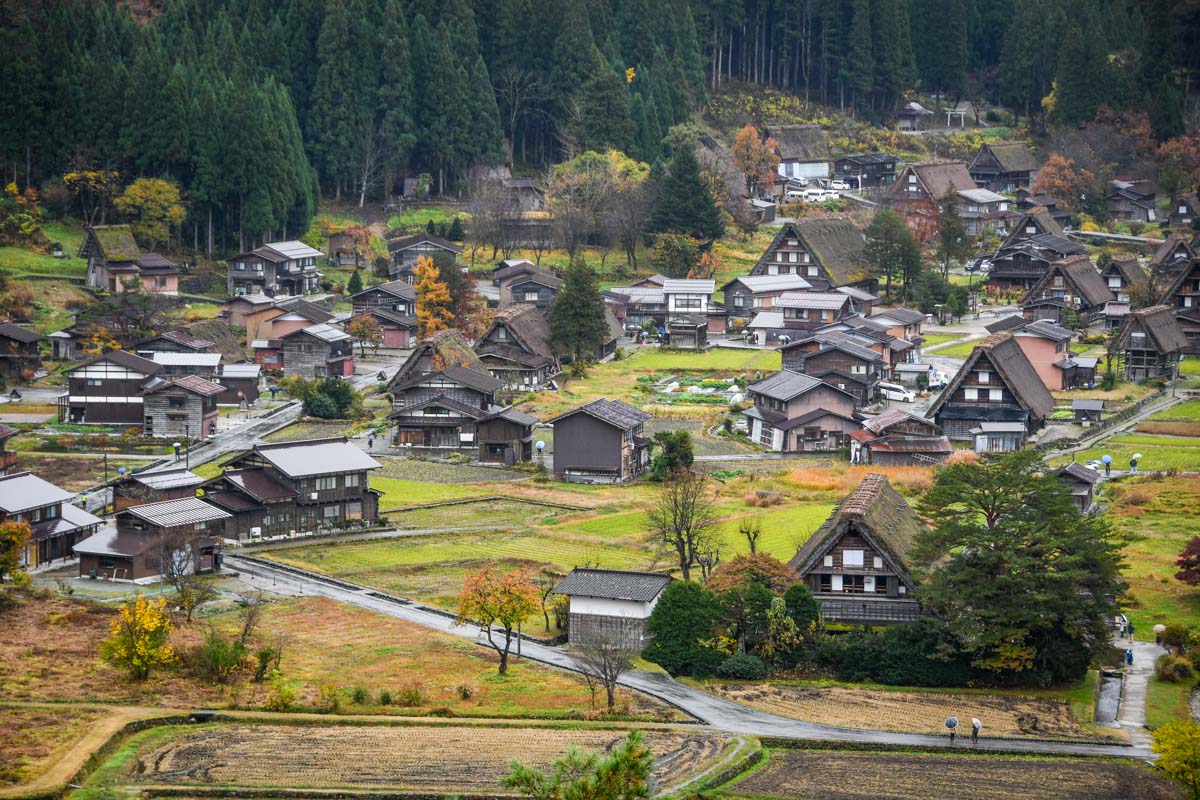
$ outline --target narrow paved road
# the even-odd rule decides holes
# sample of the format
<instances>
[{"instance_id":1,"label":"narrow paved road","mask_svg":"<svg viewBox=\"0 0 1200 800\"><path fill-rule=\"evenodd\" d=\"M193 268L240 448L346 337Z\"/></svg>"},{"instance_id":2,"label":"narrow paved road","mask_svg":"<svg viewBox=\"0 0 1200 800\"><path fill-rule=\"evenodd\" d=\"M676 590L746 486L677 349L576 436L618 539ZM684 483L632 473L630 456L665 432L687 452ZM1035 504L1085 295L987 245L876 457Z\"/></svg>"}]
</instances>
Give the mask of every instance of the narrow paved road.
<instances>
[{"instance_id":1,"label":"narrow paved road","mask_svg":"<svg viewBox=\"0 0 1200 800\"><path fill-rule=\"evenodd\" d=\"M1128 732L1135 745L1148 749L1152 738L1145 727L1146 719L1145 713L1147 690L1150 678L1153 674L1155 662L1159 656L1165 653L1165 649L1151 641L1136 641L1131 643L1125 640L1117 640L1114 644L1132 649L1135 653L1132 665L1126 667L1122 700L1118 717L1119 725Z\"/></svg>"},{"instance_id":2,"label":"narrow paved road","mask_svg":"<svg viewBox=\"0 0 1200 800\"><path fill-rule=\"evenodd\" d=\"M623 675L620 683L672 704L714 728L740 734L915 747L944 747L948 745L947 737L842 728L799 721L755 710L683 685L664 675L633 670ZM391 600L367 588L344 583L336 585L233 555L226 555L225 565L241 573L246 582L264 591L295 596L322 596L368 609L459 637L480 641L479 630L473 626L456 626L451 617L414 603ZM1132 746L1011 740L990 740L984 737L975 749L998 752L1118 757L1147 757L1151 754L1145 745ZM522 657L569 670L580 671L572 654L562 649L525 641L521 643ZM971 748L960 738L964 750Z\"/></svg>"}]
</instances>

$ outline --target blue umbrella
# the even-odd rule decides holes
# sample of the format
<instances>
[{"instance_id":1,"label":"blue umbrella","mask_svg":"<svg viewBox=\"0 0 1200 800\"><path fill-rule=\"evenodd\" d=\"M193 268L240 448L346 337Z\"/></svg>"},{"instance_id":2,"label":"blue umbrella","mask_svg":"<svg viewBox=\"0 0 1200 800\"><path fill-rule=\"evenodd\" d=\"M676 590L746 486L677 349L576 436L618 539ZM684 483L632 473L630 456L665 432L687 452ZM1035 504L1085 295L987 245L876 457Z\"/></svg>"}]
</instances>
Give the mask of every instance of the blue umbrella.
<instances>
[{"instance_id":1,"label":"blue umbrella","mask_svg":"<svg viewBox=\"0 0 1200 800\"><path fill-rule=\"evenodd\" d=\"M1106 465L1111 464L1113 459L1111 455L1106 454L1101 456L1101 461Z\"/></svg>"}]
</instances>

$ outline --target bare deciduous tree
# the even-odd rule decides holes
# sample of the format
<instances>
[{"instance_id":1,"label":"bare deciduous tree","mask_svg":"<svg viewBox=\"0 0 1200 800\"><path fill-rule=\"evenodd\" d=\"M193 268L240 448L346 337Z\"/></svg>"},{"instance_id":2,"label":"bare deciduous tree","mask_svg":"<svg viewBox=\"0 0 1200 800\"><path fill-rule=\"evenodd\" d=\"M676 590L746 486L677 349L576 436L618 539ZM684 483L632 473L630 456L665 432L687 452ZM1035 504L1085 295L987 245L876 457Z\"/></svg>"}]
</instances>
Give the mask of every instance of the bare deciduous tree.
<instances>
[{"instance_id":1,"label":"bare deciduous tree","mask_svg":"<svg viewBox=\"0 0 1200 800\"><path fill-rule=\"evenodd\" d=\"M606 693L607 707L611 713L615 704L615 689L621 675L632 667L633 660L638 655L639 649L629 642L602 640L574 649L575 654L581 670L590 683L594 680L604 687Z\"/></svg>"},{"instance_id":2,"label":"bare deciduous tree","mask_svg":"<svg viewBox=\"0 0 1200 800\"><path fill-rule=\"evenodd\" d=\"M648 514L651 527L662 545L674 551L684 580L690 580L691 568L700 564L702 558L708 558L716 549L714 545L716 516L712 501L707 494L707 479L704 474L686 469L680 469L671 473L663 482L658 499Z\"/></svg>"},{"instance_id":3,"label":"bare deciduous tree","mask_svg":"<svg viewBox=\"0 0 1200 800\"><path fill-rule=\"evenodd\" d=\"M380 179L384 164L384 155L383 138L378 121L373 121L361 130L356 143L358 148L360 160L360 173L359 177L360 189L359 208L364 208L366 195L370 187Z\"/></svg>"},{"instance_id":4,"label":"bare deciduous tree","mask_svg":"<svg viewBox=\"0 0 1200 800\"><path fill-rule=\"evenodd\" d=\"M751 519L743 519L739 526L739 533L747 540L749 552L752 554L756 553L757 542L761 535L762 529L762 520L758 516Z\"/></svg>"},{"instance_id":5,"label":"bare deciduous tree","mask_svg":"<svg viewBox=\"0 0 1200 800\"><path fill-rule=\"evenodd\" d=\"M501 104L507 122L506 129L508 144L508 160L511 165L515 160L515 141L517 126L528 114L537 109L538 103L547 97L546 88L534 73L516 65L510 65L501 71L496 80L496 93Z\"/></svg>"},{"instance_id":6,"label":"bare deciduous tree","mask_svg":"<svg viewBox=\"0 0 1200 800\"><path fill-rule=\"evenodd\" d=\"M486 179L481 181L473 193L469 207L472 215L469 237L474 244L491 247L491 257L494 261L499 251L506 255L511 246L510 236L514 226L520 215L517 205L511 194L505 191L498 180Z\"/></svg>"},{"instance_id":7,"label":"bare deciduous tree","mask_svg":"<svg viewBox=\"0 0 1200 800\"><path fill-rule=\"evenodd\" d=\"M160 572L163 580L173 586L176 592L176 605L184 613L187 624L191 624L195 609L204 603L215 598L216 592L210 583L196 574L194 545L192 538L182 536L164 536L160 541Z\"/></svg>"}]
</instances>

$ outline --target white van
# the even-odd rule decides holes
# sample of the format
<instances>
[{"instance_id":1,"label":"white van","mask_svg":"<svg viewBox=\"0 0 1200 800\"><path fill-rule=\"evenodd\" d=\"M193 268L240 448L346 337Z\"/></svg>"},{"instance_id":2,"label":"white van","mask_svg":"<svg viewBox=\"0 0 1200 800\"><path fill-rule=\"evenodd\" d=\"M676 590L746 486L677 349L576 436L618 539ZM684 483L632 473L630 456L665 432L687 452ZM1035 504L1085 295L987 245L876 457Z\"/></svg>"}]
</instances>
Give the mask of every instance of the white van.
<instances>
[{"instance_id":1,"label":"white van","mask_svg":"<svg viewBox=\"0 0 1200 800\"><path fill-rule=\"evenodd\" d=\"M915 402L916 397L913 391L897 384L887 383L882 382L878 384L879 393L889 400L899 401L908 403Z\"/></svg>"}]
</instances>

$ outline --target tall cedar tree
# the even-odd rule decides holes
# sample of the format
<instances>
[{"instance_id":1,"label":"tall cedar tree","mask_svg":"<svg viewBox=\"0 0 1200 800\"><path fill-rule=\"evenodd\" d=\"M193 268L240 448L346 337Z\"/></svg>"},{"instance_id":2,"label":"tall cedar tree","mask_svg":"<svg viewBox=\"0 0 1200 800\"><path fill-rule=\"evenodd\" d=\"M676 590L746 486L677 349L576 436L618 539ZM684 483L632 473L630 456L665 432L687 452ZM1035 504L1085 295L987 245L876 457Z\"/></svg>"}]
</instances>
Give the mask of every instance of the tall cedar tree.
<instances>
[{"instance_id":1,"label":"tall cedar tree","mask_svg":"<svg viewBox=\"0 0 1200 800\"><path fill-rule=\"evenodd\" d=\"M706 182L702 179L693 146L685 143L676 150L661 185L657 204L652 213L648 227L651 232L684 234L703 241L715 240L725 233L725 224Z\"/></svg>"},{"instance_id":2,"label":"tall cedar tree","mask_svg":"<svg viewBox=\"0 0 1200 800\"><path fill-rule=\"evenodd\" d=\"M908 299L909 281L919 273L921 266L919 246L904 220L892 210L884 208L877 212L865 232L864 258L875 274L885 278L887 298L892 298L892 282L895 277L903 281L904 287L901 303Z\"/></svg>"},{"instance_id":3,"label":"tall cedar tree","mask_svg":"<svg viewBox=\"0 0 1200 800\"><path fill-rule=\"evenodd\" d=\"M418 295L416 306L416 314L418 325L418 337L423 338L452 326L454 319L453 301L446 283L442 281L437 267L429 257L420 257L414 270L415 282L414 287Z\"/></svg>"},{"instance_id":4,"label":"tall cedar tree","mask_svg":"<svg viewBox=\"0 0 1200 800\"><path fill-rule=\"evenodd\" d=\"M395 177L402 173L417 139L412 111L414 92L408 30L402 0L386 0L380 33L380 83L378 93L378 106L382 109L381 134L385 156L384 173L384 191L390 195L395 187Z\"/></svg>"},{"instance_id":5,"label":"tall cedar tree","mask_svg":"<svg viewBox=\"0 0 1200 800\"><path fill-rule=\"evenodd\" d=\"M610 337L605 314L604 302L598 291L598 284L594 270L581 258L575 258L570 262L563 276L563 282L548 312L552 340L558 351L570 355L574 361L585 360L594 356L599 347Z\"/></svg>"},{"instance_id":6,"label":"tall cedar tree","mask_svg":"<svg viewBox=\"0 0 1200 800\"><path fill-rule=\"evenodd\" d=\"M588 78L575 94L573 100L577 116L576 143L579 150L603 152L611 148L626 152L631 151L634 138L634 129L630 114L629 93L624 79L615 72L597 48L592 47Z\"/></svg>"},{"instance_id":7,"label":"tall cedar tree","mask_svg":"<svg viewBox=\"0 0 1200 800\"><path fill-rule=\"evenodd\" d=\"M1108 645L1111 618L1116 611L1115 600L1124 590L1119 542L1102 518L1082 515L1057 477L1046 469L1036 451L1022 450L984 461L947 465L936 473L933 487L920 499L916 510L933 525L918 535L912 558L922 569L919 597L923 605L949 624L978 669L1015 680L1042 685L1078 680L1091 662L1092 656Z\"/></svg>"}]
</instances>

